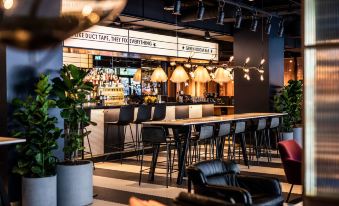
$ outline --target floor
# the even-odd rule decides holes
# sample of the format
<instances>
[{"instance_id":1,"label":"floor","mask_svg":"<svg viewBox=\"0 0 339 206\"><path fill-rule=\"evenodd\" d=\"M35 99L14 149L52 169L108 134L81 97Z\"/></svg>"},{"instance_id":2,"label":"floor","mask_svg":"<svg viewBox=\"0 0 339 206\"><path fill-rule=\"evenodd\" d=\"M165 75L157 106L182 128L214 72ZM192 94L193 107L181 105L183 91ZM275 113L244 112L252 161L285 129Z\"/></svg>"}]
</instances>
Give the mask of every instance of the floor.
<instances>
[{"instance_id":1,"label":"floor","mask_svg":"<svg viewBox=\"0 0 339 206\"><path fill-rule=\"evenodd\" d=\"M147 174L143 173L141 186L138 185L140 165L135 158L125 158L122 165L120 162L114 162L96 163L95 165L94 178L93 176L95 198L93 206L119 206L128 205L128 201L131 196L134 196L143 199L149 199L156 200L162 203L166 204L170 203L173 198L177 197L180 192L187 190L186 182L182 185L176 185L176 175L175 173L169 187L166 188L165 175L159 174L157 173L163 173L162 169L157 169L156 172L155 181L150 184L147 180ZM285 197L289 191L290 187L286 180L280 159L277 155L275 151L272 151L273 155L272 162L267 164L267 158L262 157L259 162L259 166L251 166L249 170L243 163L239 164L242 174L255 175L278 178L281 182L282 189ZM301 196L302 190L302 186L294 186L293 191L291 196L291 200ZM148 166L151 159L151 155L147 155L145 158L146 166ZM165 153L160 153L158 162L165 160Z\"/></svg>"}]
</instances>

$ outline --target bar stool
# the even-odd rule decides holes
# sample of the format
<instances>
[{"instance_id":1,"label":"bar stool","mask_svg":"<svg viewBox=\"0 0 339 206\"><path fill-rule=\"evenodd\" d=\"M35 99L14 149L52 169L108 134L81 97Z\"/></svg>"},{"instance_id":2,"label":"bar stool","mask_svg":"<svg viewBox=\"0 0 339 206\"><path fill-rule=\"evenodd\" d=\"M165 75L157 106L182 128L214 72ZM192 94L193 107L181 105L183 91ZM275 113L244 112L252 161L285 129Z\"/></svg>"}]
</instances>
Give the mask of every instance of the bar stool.
<instances>
[{"instance_id":1,"label":"bar stool","mask_svg":"<svg viewBox=\"0 0 339 206\"><path fill-rule=\"evenodd\" d=\"M273 119L272 117L270 121L269 128L268 127L267 131L268 138L271 138L270 131L275 131L275 136L276 144L277 154L279 154L278 145L278 144L281 139L280 138L280 121L279 117L273 117Z\"/></svg>"},{"instance_id":2,"label":"bar stool","mask_svg":"<svg viewBox=\"0 0 339 206\"><path fill-rule=\"evenodd\" d=\"M172 177L173 167L171 166L175 163L173 162L172 163L171 152L172 148L176 146L174 141L168 141L168 139L166 136L166 132L164 128L162 127L148 126L150 127L143 127L141 131L142 147L141 162L140 166L139 183L139 187L141 184L142 175L143 171L145 171L150 170L151 176L151 180L153 180L157 161L158 154L161 146L166 146L166 187L168 187L168 180L170 175L170 180ZM143 162L145 151L144 151L146 146L151 146L153 149L153 153L151 167L148 169L143 169ZM174 157L173 160L174 161Z\"/></svg>"},{"instance_id":3,"label":"bar stool","mask_svg":"<svg viewBox=\"0 0 339 206\"><path fill-rule=\"evenodd\" d=\"M155 107L152 119L152 121L160 121L165 119L166 117L166 104L156 104Z\"/></svg>"},{"instance_id":4,"label":"bar stool","mask_svg":"<svg viewBox=\"0 0 339 206\"><path fill-rule=\"evenodd\" d=\"M239 162L240 160L240 145L243 145L243 147L241 148L244 158L247 158L246 149L246 142L245 138L246 128L246 122L242 121L239 121L235 123L234 131L232 135L233 150L233 154L231 159L234 160L235 160L235 148L236 144L235 144L237 135L238 136L240 136L239 143ZM248 167L249 169L249 165L248 163Z\"/></svg>"},{"instance_id":5,"label":"bar stool","mask_svg":"<svg viewBox=\"0 0 339 206\"><path fill-rule=\"evenodd\" d=\"M193 151L193 155L190 155L190 163L193 163L193 158L195 161L200 161L201 155L201 145L204 145L205 153L204 152L205 157L205 161L207 159L207 155L208 145L210 148L210 159L213 159L214 157L214 126L210 125L204 125L200 127L200 130L197 136L192 136L190 140L190 145L194 147ZM189 153L191 153L190 150Z\"/></svg>"},{"instance_id":6,"label":"bar stool","mask_svg":"<svg viewBox=\"0 0 339 206\"><path fill-rule=\"evenodd\" d=\"M225 123L220 123L219 126L217 133L216 137L215 135L216 151L216 158L219 159L223 159L224 155L224 149L226 138L227 136L228 142L228 157L230 153L230 139L231 127L231 123L223 122Z\"/></svg>"},{"instance_id":7,"label":"bar stool","mask_svg":"<svg viewBox=\"0 0 339 206\"><path fill-rule=\"evenodd\" d=\"M264 149L265 149L268 160L269 161L270 161L270 157L269 146L268 146L270 143L268 136L266 134L266 130L267 124L266 119L265 119L262 118L258 120L258 123L254 132L254 140L255 142L252 147L255 152L256 160L257 160L257 164L259 164L259 159L261 156L261 151L264 144ZM253 156L252 154L252 158L253 160ZM259 141L259 145L258 143Z\"/></svg>"},{"instance_id":8,"label":"bar stool","mask_svg":"<svg viewBox=\"0 0 339 206\"><path fill-rule=\"evenodd\" d=\"M122 153L124 149L125 145L128 146L133 146L136 151L136 146L133 135L131 124L134 120L134 106L132 105L121 106L118 120L114 122L105 122L106 127L106 131L105 138L107 137L109 129L112 126L117 126L118 128L118 137L121 142L121 139L122 141L120 128L123 127L124 131L124 135L126 135L126 127L129 127L131 132L132 142L122 142L117 145L107 146L105 147L109 147L113 149L119 149L120 151L120 160L122 165ZM105 161L108 159L109 155L107 155L105 159Z\"/></svg>"},{"instance_id":9,"label":"bar stool","mask_svg":"<svg viewBox=\"0 0 339 206\"><path fill-rule=\"evenodd\" d=\"M141 136L139 132L139 125L143 126L142 125L143 122L149 121L151 120L152 112L152 106L148 105L140 105L138 108L137 119L132 123L136 125L136 133L135 131L136 137L137 153L137 160L139 160L139 150L141 142Z\"/></svg>"}]
</instances>

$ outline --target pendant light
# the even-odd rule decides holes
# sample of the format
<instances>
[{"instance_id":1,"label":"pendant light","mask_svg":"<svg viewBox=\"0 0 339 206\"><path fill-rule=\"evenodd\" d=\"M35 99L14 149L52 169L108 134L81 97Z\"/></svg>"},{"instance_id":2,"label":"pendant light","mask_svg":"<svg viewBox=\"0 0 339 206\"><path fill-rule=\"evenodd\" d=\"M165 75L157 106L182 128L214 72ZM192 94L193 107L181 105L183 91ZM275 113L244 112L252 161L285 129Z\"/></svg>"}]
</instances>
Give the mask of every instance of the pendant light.
<instances>
[{"instance_id":1,"label":"pendant light","mask_svg":"<svg viewBox=\"0 0 339 206\"><path fill-rule=\"evenodd\" d=\"M27 50L41 49L54 46L66 39L101 22L107 17L111 17L115 19L125 7L127 0L85 0L28 0L4 0L0 2L0 12L1 16L0 27L0 42L11 46Z\"/></svg>"},{"instance_id":2,"label":"pendant light","mask_svg":"<svg viewBox=\"0 0 339 206\"><path fill-rule=\"evenodd\" d=\"M212 80L220 84L226 83L230 81L231 79L231 75L229 71L221 67L217 68L217 69L215 73L215 78Z\"/></svg>"},{"instance_id":3,"label":"pendant light","mask_svg":"<svg viewBox=\"0 0 339 206\"><path fill-rule=\"evenodd\" d=\"M167 75L163 69L159 66L160 67L155 68L151 76L151 80L149 81L154 82L160 83L161 82L166 82L168 79Z\"/></svg>"},{"instance_id":4,"label":"pendant light","mask_svg":"<svg viewBox=\"0 0 339 206\"><path fill-rule=\"evenodd\" d=\"M180 83L185 82L190 79L189 78L189 77L187 73L183 67L179 65L180 66L177 66L175 70L174 70L170 79L170 81L174 82L175 83Z\"/></svg>"},{"instance_id":5,"label":"pendant light","mask_svg":"<svg viewBox=\"0 0 339 206\"><path fill-rule=\"evenodd\" d=\"M202 83L205 83L211 81L211 78L209 74L207 69L203 66L198 66L194 72L194 81Z\"/></svg>"},{"instance_id":6,"label":"pendant light","mask_svg":"<svg viewBox=\"0 0 339 206\"><path fill-rule=\"evenodd\" d=\"M138 68L136 72L133 77L133 81L139 83L141 82L141 75L142 71L141 68Z\"/></svg>"}]
</instances>

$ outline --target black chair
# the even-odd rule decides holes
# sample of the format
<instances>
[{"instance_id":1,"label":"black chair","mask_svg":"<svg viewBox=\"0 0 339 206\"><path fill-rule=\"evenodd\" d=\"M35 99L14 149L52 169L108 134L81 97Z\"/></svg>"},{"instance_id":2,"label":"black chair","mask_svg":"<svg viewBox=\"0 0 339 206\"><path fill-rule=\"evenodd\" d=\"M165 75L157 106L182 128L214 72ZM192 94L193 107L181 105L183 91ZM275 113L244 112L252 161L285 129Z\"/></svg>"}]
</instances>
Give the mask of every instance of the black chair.
<instances>
[{"instance_id":1,"label":"black chair","mask_svg":"<svg viewBox=\"0 0 339 206\"><path fill-rule=\"evenodd\" d=\"M268 135L266 133L267 123L266 119L260 118L262 119L259 119L254 132L254 140L253 147L252 147L255 153L257 164L259 164L259 158L261 157L262 151L263 150L264 150L268 159L268 162L270 162L271 158L270 143L270 139Z\"/></svg>"},{"instance_id":2,"label":"black chair","mask_svg":"<svg viewBox=\"0 0 339 206\"><path fill-rule=\"evenodd\" d=\"M273 206L278 205L282 205L284 200L282 194L280 183L277 179L255 176L240 175L240 170L237 164L232 161L223 161L219 159L197 163L187 168L187 173L189 181L189 190L192 181L195 194L207 196L223 200L228 200L232 199L236 203L244 205L268 205Z\"/></svg>"},{"instance_id":3,"label":"black chair","mask_svg":"<svg viewBox=\"0 0 339 206\"><path fill-rule=\"evenodd\" d=\"M109 127L113 126L117 126L118 128L118 136L120 143L116 145L109 145L105 147L109 147L113 149L119 149L120 151L120 160L122 164L122 153L126 145L126 147L128 147L132 146L135 151L136 149L136 143L134 139L132 130L131 126L131 122L132 124L134 120L134 106L132 105L121 106L118 120L113 122L105 122L106 128L106 136L108 135ZM126 132L126 127L129 127L131 132L132 142L125 142L125 138L122 138L121 133L121 127L123 127L124 131L123 133L125 136ZM108 159L109 155L107 155L105 159L106 160Z\"/></svg>"},{"instance_id":4,"label":"black chair","mask_svg":"<svg viewBox=\"0 0 339 206\"><path fill-rule=\"evenodd\" d=\"M275 117L271 118L269 125L269 129L268 127L267 132L268 138L271 138L271 132L275 134L275 141L277 152L277 154L279 154L278 145L279 141L281 141L280 134L280 121L279 117Z\"/></svg>"},{"instance_id":5,"label":"black chair","mask_svg":"<svg viewBox=\"0 0 339 206\"><path fill-rule=\"evenodd\" d=\"M160 121L165 119L166 115L166 104L156 104L155 107L152 119L152 121Z\"/></svg>"},{"instance_id":6,"label":"black chair","mask_svg":"<svg viewBox=\"0 0 339 206\"><path fill-rule=\"evenodd\" d=\"M143 127L141 131L142 145L141 163L140 166L139 185L141 184L142 172L147 170L151 170L151 173L154 178L155 168L155 167L157 160L158 153L159 151L161 146L166 146L166 180L166 185L168 188L168 182L169 176L172 177L173 167L171 166L175 163L173 162L172 161L171 150L176 147L176 145L174 141L168 141L168 139L166 136L166 132L164 128L162 127L148 126L150 127ZM145 147L152 147L153 151L152 160L151 167L148 169L143 169L143 162L145 151ZM173 160L174 162L174 158L173 156ZM154 164L153 166L152 164L153 162Z\"/></svg>"},{"instance_id":7,"label":"black chair","mask_svg":"<svg viewBox=\"0 0 339 206\"><path fill-rule=\"evenodd\" d=\"M152 106L150 105L140 105L138 108L137 119L132 123L136 125L136 130L135 135L136 133L136 139L137 149L141 148L140 147L141 140L140 136L141 136L139 132L139 125L143 126L142 125L143 122L149 121L151 120L152 112Z\"/></svg>"},{"instance_id":8,"label":"black chair","mask_svg":"<svg viewBox=\"0 0 339 206\"><path fill-rule=\"evenodd\" d=\"M240 160L240 150L242 150L243 156L245 158L247 158L246 145L246 141L245 137L246 131L246 122L240 121L239 121L235 123L234 129L232 135L233 150L233 154L231 158L229 159L235 160L236 144L237 137L241 138L239 140L239 162ZM241 149L241 145L243 146ZM248 167L249 169L249 165L248 163ZM245 159L244 160L245 162Z\"/></svg>"},{"instance_id":9,"label":"black chair","mask_svg":"<svg viewBox=\"0 0 339 206\"><path fill-rule=\"evenodd\" d=\"M231 123L227 122L223 122L225 123L220 123L217 131L216 132L215 140L216 144L216 158L221 159L224 157L224 148L226 139L227 137L228 143L228 156L230 153L230 139L231 127Z\"/></svg>"},{"instance_id":10,"label":"black chair","mask_svg":"<svg viewBox=\"0 0 339 206\"><path fill-rule=\"evenodd\" d=\"M209 152L210 156L210 160L214 158L214 126L210 125L204 125L200 127L199 126L199 131L196 136L192 136L190 140L190 147L193 146L194 147L192 155L191 147L189 151L189 157L191 158L188 158L190 165L193 161L200 161L201 155L201 145L205 145L204 146L205 151L204 154L206 160L207 158L208 151L207 153L208 147L208 145L210 150Z\"/></svg>"},{"instance_id":11,"label":"black chair","mask_svg":"<svg viewBox=\"0 0 339 206\"><path fill-rule=\"evenodd\" d=\"M178 197L174 200L174 206L232 206L243 205L241 204L235 204L232 199L228 200L222 200L214 198L201 195L193 194L189 193L181 192Z\"/></svg>"}]
</instances>

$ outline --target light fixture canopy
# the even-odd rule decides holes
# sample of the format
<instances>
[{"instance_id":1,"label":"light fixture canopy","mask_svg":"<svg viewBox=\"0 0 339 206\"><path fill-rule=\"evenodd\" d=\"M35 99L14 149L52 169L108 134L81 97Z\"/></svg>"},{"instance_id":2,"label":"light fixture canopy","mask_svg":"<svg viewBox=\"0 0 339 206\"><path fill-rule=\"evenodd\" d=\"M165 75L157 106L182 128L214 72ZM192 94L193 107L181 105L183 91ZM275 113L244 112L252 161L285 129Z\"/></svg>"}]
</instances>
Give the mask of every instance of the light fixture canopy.
<instances>
[{"instance_id":1,"label":"light fixture canopy","mask_svg":"<svg viewBox=\"0 0 339 206\"><path fill-rule=\"evenodd\" d=\"M180 83L185 82L190 79L189 78L189 77L187 73L183 67L179 65L180 66L177 66L175 70L174 70L170 79L170 81L174 82L175 83Z\"/></svg>"},{"instance_id":2,"label":"light fixture canopy","mask_svg":"<svg viewBox=\"0 0 339 206\"><path fill-rule=\"evenodd\" d=\"M202 21L204 16L205 9L204 5L203 0L199 0L198 3L197 19L197 20Z\"/></svg>"},{"instance_id":3,"label":"light fixture canopy","mask_svg":"<svg viewBox=\"0 0 339 206\"><path fill-rule=\"evenodd\" d=\"M206 40L210 40L211 38L209 31L205 31L205 33L204 37Z\"/></svg>"},{"instance_id":4,"label":"light fixture canopy","mask_svg":"<svg viewBox=\"0 0 339 206\"><path fill-rule=\"evenodd\" d=\"M158 83L162 82L166 82L168 79L167 75L164 70L160 67L156 67L158 68L155 68L151 76L151 82L158 82Z\"/></svg>"},{"instance_id":5,"label":"light fixture canopy","mask_svg":"<svg viewBox=\"0 0 339 206\"><path fill-rule=\"evenodd\" d=\"M198 66L194 72L194 81L201 83L205 83L211 81L211 78L209 74L207 69L203 66Z\"/></svg>"}]
</instances>

